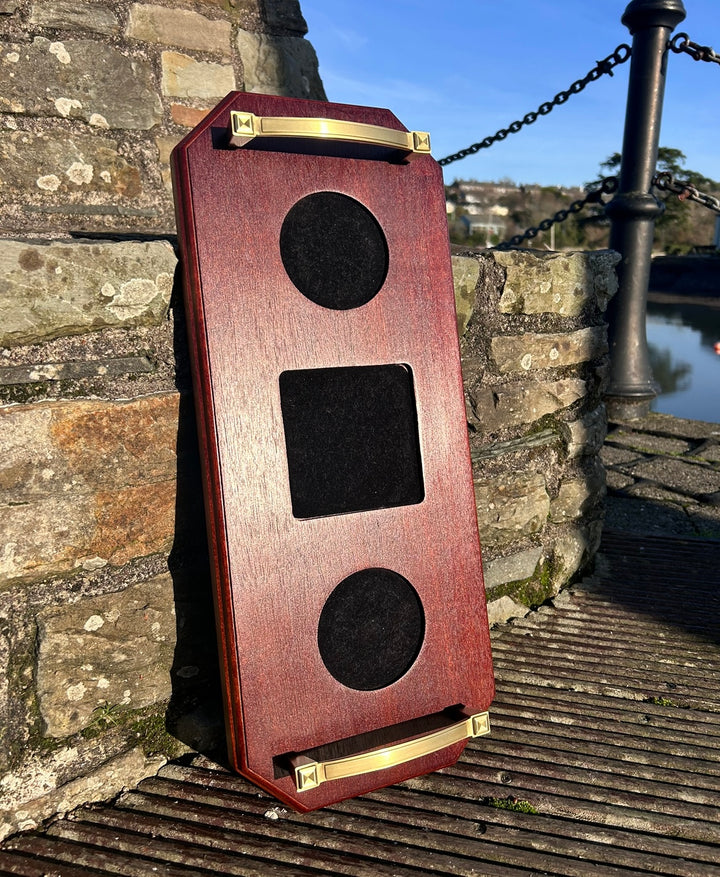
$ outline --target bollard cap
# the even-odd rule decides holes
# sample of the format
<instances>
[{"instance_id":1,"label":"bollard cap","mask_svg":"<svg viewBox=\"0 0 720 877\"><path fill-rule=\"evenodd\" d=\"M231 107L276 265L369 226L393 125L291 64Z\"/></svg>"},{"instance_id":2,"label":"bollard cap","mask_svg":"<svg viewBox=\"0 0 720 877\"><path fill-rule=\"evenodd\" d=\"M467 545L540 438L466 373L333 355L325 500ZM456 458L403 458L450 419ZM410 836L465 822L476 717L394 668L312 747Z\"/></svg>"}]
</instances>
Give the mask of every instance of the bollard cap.
<instances>
[{"instance_id":1,"label":"bollard cap","mask_svg":"<svg viewBox=\"0 0 720 877\"><path fill-rule=\"evenodd\" d=\"M623 24L628 28L633 35L640 30L653 27L666 27L672 30L686 17L686 11L682 0L632 0L627 7L621 19Z\"/></svg>"}]
</instances>

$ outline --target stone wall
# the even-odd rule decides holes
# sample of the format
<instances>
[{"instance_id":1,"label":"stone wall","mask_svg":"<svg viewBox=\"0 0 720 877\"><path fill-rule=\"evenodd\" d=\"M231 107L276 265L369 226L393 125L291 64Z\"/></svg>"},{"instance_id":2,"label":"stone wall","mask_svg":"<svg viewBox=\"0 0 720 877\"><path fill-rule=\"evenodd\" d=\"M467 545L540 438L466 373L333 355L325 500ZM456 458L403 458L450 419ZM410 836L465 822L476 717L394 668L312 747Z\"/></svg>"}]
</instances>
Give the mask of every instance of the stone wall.
<instances>
[{"instance_id":1,"label":"stone wall","mask_svg":"<svg viewBox=\"0 0 720 877\"><path fill-rule=\"evenodd\" d=\"M177 258L169 242L0 242L0 476L0 836L88 798L103 797L153 771L177 746L165 732L165 713L173 693L171 671L177 679L191 678L177 650L178 625L183 623L183 588L189 589L179 557L197 544L202 565L202 518L199 495L182 494L195 475L178 426L183 375L176 376L174 325L168 316Z\"/></svg>"},{"instance_id":2,"label":"stone wall","mask_svg":"<svg viewBox=\"0 0 720 877\"><path fill-rule=\"evenodd\" d=\"M235 89L324 99L314 48L303 36L307 29L297 0L157 0L151 3L126 0L0 0L0 196L3 202L2 232L50 235L72 232L173 232L174 224L168 160L172 146L229 92Z\"/></svg>"},{"instance_id":3,"label":"stone wall","mask_svg":"<svg viewBox=\"0 0 720 877\"><path fill-rule=\"evenodd\" d=\"M222 743L214 636L196 443L181 310L170 308L177 265L169 161L171 148L233 89L324 99L325 94L298 0L51 0L0 0L0 192L4 213L0 229L0 836L88 799L104 797L150 773L187 743L205 749Z\"/></svg>"},{"instance_id":4,"label":"stone wall","mask_svg":"<svg viewBox=\"0 0 720 877\"><path fill-rule=\"evenodd\" d=\"M197 448L176 257L168 167L169 149L232 88L323 98L316 62L297 0L191 0L135 4L129 0L0 0L0 192L5 210L0 237L0 837L86 800L102 798L138 781L185 747L223 751L223 726ZM614 283L612 254L566 255L513 252L457 256L454 261L479 519L492 621L500 622L544 601L588 564L598 543L604 482L596 454L605 431L599 392L607 357L602 312Z\"/></svg>"},{"instance_id":5,"label":"stone wall","mask_svg":"<svg viewBox=\"0 0 720 877\"><path fill-rule=\"evenodd\" d=\"M491 624L519 616L550 598L590 563L599 544L606 477L598 456L607 429L601 389L606 378L608 343L603 315L610 297L615 293L617 254L609 252L563 254L520 250L457 256L453 260L473 471Z\"/></svg>"}]
</instances>

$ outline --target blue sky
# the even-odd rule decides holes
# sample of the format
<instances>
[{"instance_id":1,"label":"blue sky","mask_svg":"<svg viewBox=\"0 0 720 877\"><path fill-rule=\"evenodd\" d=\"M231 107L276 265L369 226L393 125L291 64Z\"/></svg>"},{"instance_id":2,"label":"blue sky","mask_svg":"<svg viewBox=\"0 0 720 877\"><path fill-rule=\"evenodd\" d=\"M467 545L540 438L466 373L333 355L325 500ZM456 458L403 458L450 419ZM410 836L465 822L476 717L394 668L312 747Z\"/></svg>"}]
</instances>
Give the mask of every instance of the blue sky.
<instances>
[{"instance_id":1,"label":"blue sky","mask_svg":"<svg viewBox=\"0 0 720 877\"><path fill-rule=\"evenodd\" d=\"M300 0L309 29L308 38L317 51L321 74L329 101L387 107L410 129L430 131L434 156L439 159L504 128L582 77L601 59L632 38L620 19L628 3L621 0L330 0ZM599 177L599 162L621 149L630 62L625 63L541 119L506 140L445 168L446 183L458 178L493 180L509 177L517 183L577 186ZM696 62L687 55L670 55L660 144L684 151L687 167L720 181L720 64ZM684 0L687 16L675 31L686 31L692 40L720 51L720 3L716 0Z\"/></svg>"}]
</instances>

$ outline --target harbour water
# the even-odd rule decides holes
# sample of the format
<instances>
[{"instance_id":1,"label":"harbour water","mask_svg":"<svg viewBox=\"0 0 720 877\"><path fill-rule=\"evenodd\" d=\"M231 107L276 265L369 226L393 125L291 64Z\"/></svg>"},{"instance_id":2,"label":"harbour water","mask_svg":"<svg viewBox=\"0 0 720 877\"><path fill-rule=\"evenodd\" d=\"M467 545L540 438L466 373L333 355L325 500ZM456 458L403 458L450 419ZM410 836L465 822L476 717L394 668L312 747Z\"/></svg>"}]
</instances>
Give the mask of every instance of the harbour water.
<instances>
[{"instance_id":1,"label":"harbour water","mask_svg":"<svg viewBox=\"0 0 720 877\"><path fill-rule=\"evenodd\" d=\"M715 352L715 345L720 342L720 307L701 304L687 304L681 301L655 301L651 293L647 316L647 335L653 373L661 388L661 392L652 405L652 410L684 418L720 423L720 354Z\"/></svg>"}]
</instances>

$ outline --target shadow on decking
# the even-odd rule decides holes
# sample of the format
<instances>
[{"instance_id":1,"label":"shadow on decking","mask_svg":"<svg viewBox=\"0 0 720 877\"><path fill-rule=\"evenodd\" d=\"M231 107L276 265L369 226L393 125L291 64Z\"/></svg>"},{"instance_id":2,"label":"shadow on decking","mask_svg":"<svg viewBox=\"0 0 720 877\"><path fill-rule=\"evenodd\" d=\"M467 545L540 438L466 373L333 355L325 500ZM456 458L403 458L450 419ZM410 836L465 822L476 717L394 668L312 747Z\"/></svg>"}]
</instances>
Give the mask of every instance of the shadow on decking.
<instances>
[{"instance_id":1,"label":"shadow on decking","mask_svg":"<svg viewBox=\"0 0 720 877\"><path fill-rule=\"evenodd\" d=\"M607 530L604 535L602 551L597 563L606 567L600 571L601 589L603 594L614 602L626 606L630 612L648 614L660 622L679 627L701 640L716 644L720 643L720 540L708 541L696 538L637 535L625 532Z\"/></svg>"}]
</instances>

